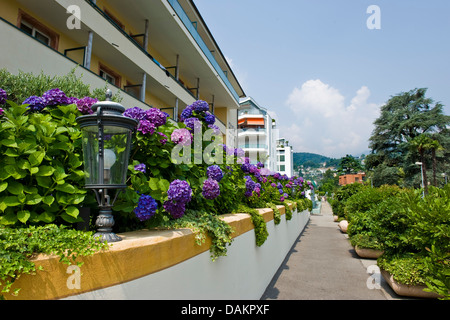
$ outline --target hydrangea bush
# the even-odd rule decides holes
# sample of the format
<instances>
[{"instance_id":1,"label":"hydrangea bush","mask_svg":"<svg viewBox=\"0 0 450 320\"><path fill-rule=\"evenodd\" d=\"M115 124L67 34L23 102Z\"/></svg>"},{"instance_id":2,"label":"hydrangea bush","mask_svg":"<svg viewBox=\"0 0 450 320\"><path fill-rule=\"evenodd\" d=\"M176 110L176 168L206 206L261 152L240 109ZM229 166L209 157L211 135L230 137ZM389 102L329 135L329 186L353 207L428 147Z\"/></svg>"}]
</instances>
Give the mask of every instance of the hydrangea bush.
<instances>
[{"instance_id":1,"label":"hydrangea bush","mask_svg":"<svg viewBox=\"0 0 450 320\"><path fill-rule=\"evenodd\" d=\"M120 232L143 228L166 226L184 217L201 217L194 212L208 213L212 217L246 208L266 207L293 201L297 206L304 197L304 191L312 187L300 177L291 178L267 171L262 163L252 164L241 149L232 148L225 145L211 145L221 133L215 124L216 118L209 110L209 104L200 100L188 106L181 113L180 123L169 120L169 115L156 108L144 110L137 107L128 108L123 115L140 121L134 135L128 174L127 188L118 198L114 207L116 224L115 231ZM44 92L41 96L33 95L18 103L8 101L8 93L0 88L0 149L3 166L0 170L0 224L11 225L43 224L57 222L69 224L81 221L79 210L82 206L96 206L92 195L84 189L84 175L81 150L81 134L75 119L80 115L93 113L91 107L98 100L89 96L69 97L58 87ZM191 163L175 163L170 156L177 144L194 151L194 134L212 131L212 141L202 141L203 149L211 146L211 157L221 157L219 163L195 162L193 154ZM231 231L224 227L220 229Z\"/></svg>"}]
</instances>

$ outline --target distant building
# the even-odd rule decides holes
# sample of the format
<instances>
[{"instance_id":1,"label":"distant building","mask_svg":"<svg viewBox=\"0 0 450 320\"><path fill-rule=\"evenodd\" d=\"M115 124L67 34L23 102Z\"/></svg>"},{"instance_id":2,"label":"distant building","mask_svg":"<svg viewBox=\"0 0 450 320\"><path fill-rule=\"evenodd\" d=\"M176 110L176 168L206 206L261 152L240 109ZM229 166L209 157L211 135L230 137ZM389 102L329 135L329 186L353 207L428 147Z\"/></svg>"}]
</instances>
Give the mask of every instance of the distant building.
<instances>
[{"instance_id":1,"label":"distant building","mask_svg":"<svg viewBox=\"0 0 450 320\"><path fill-rule=\"evenodd\" d=\"M366 173L359 173L355 174L347 174L339 176L339 185L342 186L349 184L356 183L354 182L363 183L364 180L366 175L364 174Z\"/></svg>"},{"instance_id":2,"label":"distant building","mask_svg":"<svg viewBox=\"0 0 450 320\"><path fill-rule=\"evenodd\" d=\"M250 97L245 98L240 100L240 107L238 113L238 147L244 150L245 156L250 158L253 164L260 162L264 164L264 167L272 171L277 171L276 150L276 142L278 131L274 120L270 115L267 109L258 105L255 100Z\"/></svg>"},{"instance_id":3,"label":"distant building","mask_svg":"<svg viewBox=\"0 0 450 320\"><path fill-rule=\"evenodd\" d=\"M292 177L294 175L293 162L293 150L292 146L289 146L289 143L285 138L281 138L277 140L277 171L281 174L286 174L288 177Z\"/></svg>"}]
</instances>

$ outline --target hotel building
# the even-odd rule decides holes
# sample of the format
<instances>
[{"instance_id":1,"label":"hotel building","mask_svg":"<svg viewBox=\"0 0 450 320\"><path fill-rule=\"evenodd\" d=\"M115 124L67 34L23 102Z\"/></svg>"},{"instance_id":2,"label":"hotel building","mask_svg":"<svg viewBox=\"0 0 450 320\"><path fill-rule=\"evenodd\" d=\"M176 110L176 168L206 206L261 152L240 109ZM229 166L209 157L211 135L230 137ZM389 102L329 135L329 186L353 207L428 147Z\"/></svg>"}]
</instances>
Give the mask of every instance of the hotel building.
<instances>
[{"instance_id":1,"label":"hotel building","mask_svg":"<svg viewBox=\"0 0 450 320\"><path fill-rule=\"evenodd\" d=\"M192 0L0 0L0 33L4 42L0 47L0 67L16 75L20 71L36 74L43 73L50 76L65 75L74 70L91 89L104 87L106 82L114 94L119 91L125 108L137 106L143 108L157 107L161 109L177 120L182 110L196 100L200 99L208 102L217 119L217 124L226 138L226 144L235 146L239 100L246 95Z\"/></svg>"},{"instance_id":2,"label":"hotel building","mask_svg":"<svg viewBox=\"0 0 450 320\"><path fill-rule=\"evenodd\" d=\"M250 97L247 97L240 100L240 108L238 112L238 147L244 150L246 156L250 158L255 165L258 161L264 164L265 167L272 171L277 171L276 152L276 143L278 132L275 121L269 114L268 110L258 105L255 100Z\"/></svg>"}]
</instances>

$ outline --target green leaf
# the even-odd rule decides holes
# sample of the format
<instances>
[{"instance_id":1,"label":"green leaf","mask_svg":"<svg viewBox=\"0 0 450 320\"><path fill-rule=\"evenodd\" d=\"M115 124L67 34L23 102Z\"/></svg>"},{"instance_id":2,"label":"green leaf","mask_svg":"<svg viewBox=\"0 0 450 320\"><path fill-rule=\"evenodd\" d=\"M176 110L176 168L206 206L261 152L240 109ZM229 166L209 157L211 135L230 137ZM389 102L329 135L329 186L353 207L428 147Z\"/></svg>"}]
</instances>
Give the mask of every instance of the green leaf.
<instances>
[{"instance_id":1,"label":"green leaf","mask_svg":"<svg viewBox=\"0 0 450 320\"><path fill-rule=\"evenodd\" d=\"M72 217L77 218L79 214L79 209L73 206L70 206L66 208L65 211L68 215Z\"/></svg>"},{"instance_id":2,"label":"green leaf","mask_svg":"<svg viewBox=\"0 0 450 320\"><path fill-rule=\"evenodd\" d=\"M157 178L152 177L151 179L150 177L149 183L149 187L153 190L155 191L159 189L158 182L159 184L159 179Z\"/></svg>"},{"instance_id":3,"label":"green leaf","mask_svg":"<svg viewBox=\"0 0 450 320\"><path fill-rule=\"evenodd\" d=\"M7 147L18 148L18 146L15 140L11 139L6 139L1 142L3 145Z\"/></svg>"},{"instance_id":4,"label":"green leaf","mask_svg":"<svg viewBox=\"0 0 450 320\"><path fill-rule=\"evenodd\" d=\"M55 189L63 192L72 194L77 192L79 190L72 185L68 183L63 183L65 184L57 185Z\"/></svg>"},{"instance_id":5,"label":"green leaf","mask_svg":"<svg viewBox=\"0 0 450 320\"><path fill-rule=\"evenodd\" d=\"M23 192L23 186L22 184L15 181L11 181L9 184L9 186L8 190L11 194L16 195L22 194Z\"/></svg>"},{"instance_id":6,"label":"green leaf","mask_svg":"<svg viewBox=\"0 0 450 320\"><path fill-rule=\"evenodd\" d=\"M29 159L29 163L30 161L31 166L35 167L40 165L44 158L45 154L45 152L43 151L38 151L31 154L30 153Z\"/></svg>"},{"instance_id":7,"label":"green leaf","mask_svg":"<svg viewBox=\"0 0 450 320\"><path fill-rule=\"evenodd\" d=\"M42 200L44 203L50 206L54 201L56 199L51 195L47 196L45 196Z\"/></svg>"},{"instance_id":8,"label":"green leaf","mask_svg":"<svg viewBox=\"0 0 450 320\"><path fill-rule=\"evenodd\" d=\"M30 213L28 210L22 210L18 212L17 215L18 220L22 222L22 223L26 223L28 219L29 219L31 214Z\"/></svg>"},{"instance_id":9,"label":"green leaf","mask_svg":"<svg viewBox=\"0 0 450 320\"><path fill-rule=\"evenodd\" d=\"M38 194L31 194L26 196L26 204L29 205L34 205L39 204L42 200L42 196Z\"/></svg>"},{"instance_id":10,"label":"green leaf","mask_svg":"<svg viewBox=\"0 0 450 320\"><path fill-rule=\"evenodd\" d=\"M51 176L55 171L54 167L43 165L39 167L39 171L36 174L36 176L40 177L41 176Z\"/></svg>"},{"instance_id":11,"label":"green leaf","mask_svg":"<svg viewBox=\"0 0 450 320\"><path fill-rule=\"evenodd\" d=\"M170 183L169 181L165 179L161 179L159 182L159 184L161 191L165 192L169 189Z\"/></svg>"},{"instance_id":12,"label":"green leaf","mask_svg":"<svg viewBox=\"0 0 450 320\"><path fill-rule=\"evenodd\" d=\"M55 219L56 216L53 214L49 212L45 212L41 214L38 217L39 220L46 223L52 223Z\"/></svg>"},{"instance_id":13,"label":"green leaf","mask_svg":"<svg viewBox=\"0 0 450 320\"><path fill-rule=\"evenodd\" d=\"M1 182L0 183L0 192L4 191L8 186L8 183L5 181Z\"/></svg>"},{"instance_id":14,"label":"green leaf","mask_svg":"<svg viewBox=\"0 0 450 320\"><path fill-rule=\"evenodd\" d=\"M7 206L11 207L13 206L17 206L21 204L17 196L8 196L3 199L3 203Z\"/></svg>"},{"instance_id":15,"label":"green leaf","mask_svg":"<svg viewBox=\"0 0 450 320\"><path fill-rule=\"evenodd\" d=\"M38 176L37 175L36 180L39 186L46 188L50 188L52 185L52 179L49 177L44 177Z\"/></svg>"}]
</instances>

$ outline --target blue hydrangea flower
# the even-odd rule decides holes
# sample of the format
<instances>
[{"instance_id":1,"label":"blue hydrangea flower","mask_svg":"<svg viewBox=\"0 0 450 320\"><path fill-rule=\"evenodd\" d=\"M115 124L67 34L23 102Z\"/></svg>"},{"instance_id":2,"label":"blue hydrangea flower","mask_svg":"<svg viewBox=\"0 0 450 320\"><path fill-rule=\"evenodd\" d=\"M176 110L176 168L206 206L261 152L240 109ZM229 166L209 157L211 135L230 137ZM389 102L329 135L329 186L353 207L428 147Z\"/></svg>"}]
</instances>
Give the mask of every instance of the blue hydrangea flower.
<instances>
[{"instance_id":1,"label":"blue hydrangea flower","mask_svg":"<svg viewBox=\"0 0 450 320\"><path fill-rule=\"evenodd\" d=\"M81 113L86 114L93 114L92 105L99 101L98 100L94 98L89 97L85 97L81 99L80 99L76 102L77 108Z\"/></svg>"},{"instance_id":2,"label":"blue hydrangea flower","mask_svg":"<svg viewBox=\"0 0 450 320\"><path fill-rule=\"evenodd\" d=\"M163 112L160 110L156 108L149 108L151 109L145 111L145 120L147 120L151 122L156 128L165 124L167 120L167 113Z\"/></svg>"},{"instance_id":3,"label":"blue hydrangea flower","mask_svg":"<svg viewBox=\"0 0 450 320\"><path fill-rule=\"evenodd\" d=\"M40 111L46 107L46 104L44 98L36 96L31 96L25 100L22 104L24 105L26 104L30 105L27 107L32 111Z\"/></svg>"},{"instance_id":4,"label":"blue hydrangea flower","mask_svg":"<svg viewBox=\"0 0 450 320\"><path fill-rule=\"evenodd\" d=\"M184 124L185 124L187 128L193 131L194 131L195 128L197 128L201 129L202 123L201 125L201 121L198 118L194 117L192 117L185 120L184 119Z\"/></svg>"},{"instance_id":5,"label":"blue hydrangea flower","mask_svg":"<svg viewBox=\"0 0 450 320\"><path fill-rule=\"evenodd\" d=\"M186 203L190 201L191 201L192 191L192 190L188 182L181 180L178 179L171 182L169 188L167 192L169 200L176 201L176 203Z\"/></svg>"},{"instance_id":6,"label":"blue hydrangea flower","mask_svg":"<svg viewBox=\"0 0 450 320\"><path fill-rule=\"evenodd\" d=\"M143 163L139 164L134 167L134 170L139 171L143 173L147 172L146 171L146 165Z\"/></svg>"},{"instance_id":7,"label":"blue hydrangea flower","mask_svg":"<svg viewBox=\"0 0 450 320\"><path fill-rule=\"evenodd\" d=\"M183 121L191 117L192 117L192 113L193 109L191 106L186 107L182 112L181 115L180 120Z\"/></svg>"},{"instance_id":8,"label":"blue hydrangea flower","mask_svg":"<svg viewBox=\"0 0 450 320\"><path fill-rule=\"evenodd\" d=\"M215 180L219 182L223 177L223 173L221 169L218 165L212 165L207 168L207 177Z\"/></svg>"},{"instance_id":9,"label":"blue hydrangea flower","mask_svg":"<svg viewBox=\"0 0 450 320\"><path fill-rule=\"evenodd\" d=\"M199 112L205 112L209 110L209 104L206 102L201 100L197 100L190 106L194 111Z\"/></svg>"},{"instance_id":10,"label":"blue hydrangea flower","mask_svg":"<svg viewBox=\"0 0 450 320\"><path fill-rule=\"evenodd\" d=\"M151 196L147 195L141 195L139 199L137 207L133 210L137 218L141 221L145 221L151 218L156 212L157 208L157 204L155 200Z\"/></svg>"},{"instance_id":11,"label":"blue hydrangea flower","mask_svg":"<svg viewBox=\"0 0 450 320\"><path fill-rule=\"evenodd\" d=\"M135 107L127 109L123 112L123 116L138 120L142 120L145 119L146 114L144 110L138 107Z\"/></svg>"},{"instance_id":12,"label":"blue hydrangea flower","mask_svg":"<svg viewBox=\"0 0 450 320\"><path fill-rule=\"evenodd\" d=\"M215 115L210 113L208 110L206 113L205 111L205 122L209 125L213 125L215 123L216 119Z\"/></svg>"},{"instance_id":13,"label":"blue hydrangea flower","mask_svg":"<svg viewBox=\"0 0 450 320\"><path fill-rule=\"evenodd\" d=\"M149 133L150 135L154 133L156 128L155 128L154 124L147 120L141 120L139 123L137 130L138 131L142 132L145 135Z\"/></svg>"},{"instance_id":14,"label":"blue hydrangea flower","mask_svg":"<svg viewBox=\"0 0 450 320\"><path fill-rule=\"evenodd\" d=\"M59 105L68 104L68 99L66 95L63 91L58 88L57 88L46 91L43 95L42 97L44 100L46 105L48 106Z\"/></svg>"},{"instance_id":15,"label":"blue hydrangea flower","mask_svg":"<svg viewBox=\"0 0 450 320\"><path fill-rule=\"evenodd\" d=\"M174 203L174 202L169 200L169 201L164 202L163 206L166 211L174 218L176 219L180 218L184 215L185 211L185 203Z\"/></svg>"},{"instance_id":16,"label":"blue hydrangea flower","mask_svg":"<svg viewBox=\"0 0 450 320\"><path fill-rule=\"evenodd\" d=\"M220 194L220 189L218 181L210 178L204 181L202 190L202 194L205 199L213 199L217 198Z\"/></svg>"}]
</instances>

